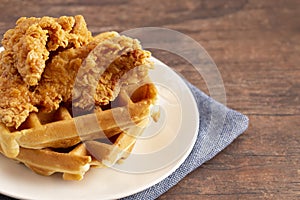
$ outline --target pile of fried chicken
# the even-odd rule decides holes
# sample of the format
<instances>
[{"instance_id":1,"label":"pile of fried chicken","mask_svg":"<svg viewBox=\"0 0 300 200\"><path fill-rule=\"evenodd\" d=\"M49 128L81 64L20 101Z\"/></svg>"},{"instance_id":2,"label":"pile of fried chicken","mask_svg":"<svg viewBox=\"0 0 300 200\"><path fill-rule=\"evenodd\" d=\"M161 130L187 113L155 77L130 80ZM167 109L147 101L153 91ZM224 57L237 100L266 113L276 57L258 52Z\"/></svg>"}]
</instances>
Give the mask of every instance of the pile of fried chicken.
<instances>
[{"instance_id":1,"label":"pile of fried chicken","mask_svg":"<svg viewBox=\"0 0 300 200\"><path fill-rule=\"evenodd\" d=\"M83 17L79 15L74 17L63 16L58 18L47 17L37 18L33 17L29 18L22 17L17 22L15 28L8 30L4 35L2 42L4 49L0 54L0 121L8 127L18 128L27 118L31 112L43 111L48 112L56 110L61 103L71 102L77 107L84 109L89 109L95 106L91 104L102 105L109 104L117 95L122 84L129 84L130 81L141 79L147 74L147 69L152 68L152 63L148 60L150 53L142 49L138 40L123 36L115 32L106 32L93 37L87 26Z\"/></svg>"}]
</instances>

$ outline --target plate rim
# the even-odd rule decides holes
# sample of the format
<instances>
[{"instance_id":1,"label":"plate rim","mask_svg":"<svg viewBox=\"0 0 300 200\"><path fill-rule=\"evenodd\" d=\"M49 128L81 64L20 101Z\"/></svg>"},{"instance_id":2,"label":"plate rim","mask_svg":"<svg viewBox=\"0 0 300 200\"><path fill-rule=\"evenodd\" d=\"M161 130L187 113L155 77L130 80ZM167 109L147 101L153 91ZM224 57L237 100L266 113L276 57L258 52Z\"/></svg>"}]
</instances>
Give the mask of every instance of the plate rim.
<instances>
[{"instance_id":1,"label":"plate rim","mask_svg":"<svg viewBox=\"0 0 300 200\"><path fill-rule=\"evenodd\" d=\"M169 170L161 176L158 178L145 184L142 186L138 186L134 189L129 190L131 191L126 191L114 194L109 197L109 199L113 198L121 198L129 196L135 194L144 190L160 182L172 174L175 170L179 168L180 166L186 159L188 157L194 146L197 138L199 127L199 121L200 115L198 111L198 107L194 96L192 92L188 86L180 76L166 64L152 56L150 60L153 60L155 64L159 63L159 65L168 68L166 69L172 71L174 76L177 76L177 80L183 84L191 98L191 102L189 102L189 106L190 104L195 110L196 119L193 120L197 123L195 123L195 129L193 134L193 138L190 144L186 150L181 156L181 157L169 166L162 169L168 168ZM7 195L5 196L16 198L37 198L35 195L31 196L25 196L21 194L14 193L3 191L0 187L0 194ZM5 48L1 47L0 47L0 53ZM52 198L56 198L53 196L49 197ZM124 173L126 172L122 172L120 173Z\"/></svg>"}]
</instances>

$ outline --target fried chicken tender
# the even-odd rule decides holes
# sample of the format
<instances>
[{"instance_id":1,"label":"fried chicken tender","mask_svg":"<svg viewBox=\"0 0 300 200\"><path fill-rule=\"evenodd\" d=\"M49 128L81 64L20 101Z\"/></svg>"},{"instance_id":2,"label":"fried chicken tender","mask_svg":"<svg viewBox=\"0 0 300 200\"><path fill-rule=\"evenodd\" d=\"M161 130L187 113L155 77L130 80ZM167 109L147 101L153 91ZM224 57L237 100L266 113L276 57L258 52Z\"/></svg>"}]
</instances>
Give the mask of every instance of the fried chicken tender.
<instances>
[{"instance_id":1,"label":"fried chicken tender","mask_svg":"<svg viewBox=\"0 0 300 200\"><path fill-rule=\"evenodd\" d=\"M146 74L147 76L148 69L152 67L152 63L149 62L150 52L142 50L142 48L138 40L123 36L118 35L107 39L98 44L89 54L83 63L77 75L74 88L73 106L88 109L96 103L96 105L105 105L114 100L117 95L118 95L121 85L129 83L130 78L126 79L120 79L126 74L136 74L139 77L136 82L143 79ZM141 71L145 73L137 73ZM135 70L134 69L138 67L140 68ZM133 73L130 70L134 70Z\"/></svg>"},{"instance_id":2,"label":"fried chicken tender","mask_svg":"<svg viewBox=\"0 0 300 200\"><path fill-rule=\"evenodd\" d=\"M138 41L125 36L121 36L115 32L108 32L103 34L98 35L95 40L87 45L77 49L69 49L61 52L53 58L46 68L41 81L35 90L35 95L39 100L39 105L47 111L56 110L61 102L69 102L73 99L73 106L83 109L90 109L95 105L105 105L114 100L118 93L121 85L127 83L126 80L120 81L124 74L127 73L137 76L135 80L142 80L146 75L148 70L153 65L146 59L150 57L150 52L142 50ZM136 67L135 71L128 72Z\"/></svg>"},{"instance_id":3,"label":"fried chicken tender","mask_svg":"<svg viewBox=\"0 0 300 200\"><path fill-rule=\"evenodd\" d=\"M33 96L19 74L16 68L13 67L13 54L3 50L0 54L0 88L0 121L4 123L8 127L18 127L21 123L25 121L28 116L30 112L36 112L39 110L32 104Z\"/></svg>"},{"instance_id":4,"label":"fried chicken tender","mask_svg":"<svg viewBox=\"0 0 300 200\"><path fill-rule=\"evenodd\" d=\"M99 35L92 39L90 43L76 48L74 47L63 50L52 56L46 66L39 82L35 87L28 87L15 64L14 53L6 50L1 53L0 61L0 94L3 98L0 99L0 121L9 127L18 127L24 122L31 112L35 112L41 109L48 112L58 109L60 103L73 101L75 106L84 109L88 109L93 108L94 104L101 105L107 104L116 97L122 84L132 84L134 79L137 81L144 78L147 74L147 70L152 67L152 63L148 61L150 54L148 51L144 51L137 40L122 36L115 32L108 32ZM123 81L122 77L127 77Z\"/></svg>"},{"instance_id":5,"label":"fried chicken tender","mask_svg":"<svg viewBox=\"0 0 300 200\"><path fill-rule=\"evenodd\" d=\"M29 86L33 86L37 85L40 79L46 65L46 62L49 58L51 52L55 52L58 48L69 48L73 47L77 48L88 43L93 39L90 31L88 31L84 18L78 14L78 16L72 17L63 16L59 18L44 17L40 18L30 17L32 18L21 17L16 23L16 27L7 31L4 35L2 42L4 49L12 54L13 54L12 60L25 83Z\"/></svg>"},{"instance_id":6,"label":"fried chicken tender","mask_svg":"<svg viewBox=\"0 0 300 200\"><path fill-rule=\"evenodd\" d=\"M76 75L84 60L88 55L98 44L104 40L119 35L115 32L106 32L108 33L103 33L95 37L92 42L80 48L71 48L67 50L61 52L52 58L51 62L49 62L43 74L42 79L39 84L36 88L34 92L35 93L36 101L45 112L51 112L52 110L56 110L61 102L66 102L70 100L72 95L72 91Z\"/></svg>"}]
</instances>

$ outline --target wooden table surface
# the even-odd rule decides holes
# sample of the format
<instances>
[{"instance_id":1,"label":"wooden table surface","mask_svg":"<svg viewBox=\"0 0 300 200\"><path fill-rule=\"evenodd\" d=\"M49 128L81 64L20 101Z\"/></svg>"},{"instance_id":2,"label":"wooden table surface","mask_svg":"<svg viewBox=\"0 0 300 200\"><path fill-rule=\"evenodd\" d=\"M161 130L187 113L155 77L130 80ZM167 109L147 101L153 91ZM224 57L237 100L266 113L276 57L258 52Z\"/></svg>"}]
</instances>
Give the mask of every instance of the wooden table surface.
<instances>
[{"instance_id":1,"label":"wooden table surface","mask_svg":"<svg viewBox=\"0 0 300 200\"><path fill-rule=\"evenodd\" d=\"M13 27L16 20L22 16L50 16L73 15L80 14L84 16L91 31L95 34L109 30L124 31L132 28L152 26L170 28L181 32L193 38L203 46L215 61L222 76L226 90L227 100L227 106L246 114L250 120L249 128L225 150L190 174L166 193L159 198L162 199L300 199L300 59L300 0L294 0L285 1L281 0L236 0L232 1L212 0L194 0L178 1L170 0L132 1L118 0L114 1L82 0L34 0L30 1L10 0L0 0L0 30L1 36L8 29ZM188 63L176 56L167 52L154 51L154 55L184 75L189 80L208 94L207 88L203 80L189 70Z\"/></svg>"}]
</instances>

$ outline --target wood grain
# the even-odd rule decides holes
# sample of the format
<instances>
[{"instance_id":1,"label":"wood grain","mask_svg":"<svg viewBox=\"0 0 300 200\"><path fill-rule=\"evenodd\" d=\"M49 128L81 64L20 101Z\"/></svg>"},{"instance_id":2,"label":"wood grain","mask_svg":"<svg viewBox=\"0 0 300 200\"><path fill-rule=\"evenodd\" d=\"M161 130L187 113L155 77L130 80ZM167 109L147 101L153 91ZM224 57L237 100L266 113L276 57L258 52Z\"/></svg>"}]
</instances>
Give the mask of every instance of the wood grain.
<instances>
[{"instance_id":1,"label":"wood grain","mask_svg":"<svg viewBox=\"0 0 300 200\"><path fill-rule=\"evenodd\" d=\"M299 195L300 184L299 179L300 173L299 169L300 163L300 148L299 150L300 142L298 135L300 117L282 116L252 116L251 114L249 131L242 135L233 143L221 153L185 178L182 182L170 190L167 194L162 196L161 199L168 199L170 194L175 199L190 199L194 198L203 199L285 199L297 199ZM294 131L285 131L288 126L296 128Z\"/></svg>"},{"instance_id":2,"label":"wood grain","mask_svg":"<svg viewBox=\"0 0 300 200\"><path fill-rule=\"evenodd\" d=\"M171 0L133 1L118 0L114 1L81 0L35 0L29 1L7 0L1 0L0 9L0 36L8 29L13 27L16 20L22 16L54 16L83 14L93 34L110 30L122 31L138 27L156 26L170 28L181 32L193 38L203 46L215 61L222 76L226 91L228 106L248 115L250 119L250 125L247 131L236 140L227 148L212 159L190 174L166 193L159 198L162 199L300 199L300 64L300 1L296 0L263 1L259 0L235 0L231 1L213 0L199 0L175 1ZM209 93L204 81L185 60L167 52L154 50L154 55L172 67L205 92Z\"/></svg>"}]
</instances>

